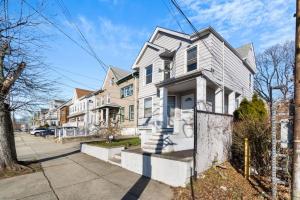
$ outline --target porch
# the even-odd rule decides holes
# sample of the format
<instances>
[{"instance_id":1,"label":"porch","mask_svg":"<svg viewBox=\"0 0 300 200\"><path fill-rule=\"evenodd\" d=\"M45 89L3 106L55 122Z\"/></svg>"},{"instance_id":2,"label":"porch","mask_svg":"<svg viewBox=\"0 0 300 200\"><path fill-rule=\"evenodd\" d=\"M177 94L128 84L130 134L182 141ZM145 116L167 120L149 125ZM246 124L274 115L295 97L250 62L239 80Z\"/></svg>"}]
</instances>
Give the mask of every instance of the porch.
<instances>
[{"instance_id":1,"label":"porch","mask_svg":"<svg viewBox=\"0 0 300 200\"><path fill-rule=\"evenodd\" d=\"M232 115L239 102L240 95L226 87L222 87L201 74L200 72L190 75L186 75L179 78L166 80L156 85L158 89L159 107L160 112L155 122L154 133L153 133L147 137L142 136L142 146L144 151L154 153L159 153L192 149L194 145L194 122L195 110L200 110L214 113L227 114Z\"/></svg>"},{"instance_id":2,"label":"porch","mask_svg":"<svg viewBox=\"0 0 300 200\"><path fill-rule=\"evenodd\" d=\"M100 128L107 128L110 126L118 126L119 121L121 121L120 109L121 109L119 105L114 103L109 103L111 104L105 104L93 110L97 112L96 118L97 118L99 123L100 124L96 123Z\"/></svg>"}]
</instances>

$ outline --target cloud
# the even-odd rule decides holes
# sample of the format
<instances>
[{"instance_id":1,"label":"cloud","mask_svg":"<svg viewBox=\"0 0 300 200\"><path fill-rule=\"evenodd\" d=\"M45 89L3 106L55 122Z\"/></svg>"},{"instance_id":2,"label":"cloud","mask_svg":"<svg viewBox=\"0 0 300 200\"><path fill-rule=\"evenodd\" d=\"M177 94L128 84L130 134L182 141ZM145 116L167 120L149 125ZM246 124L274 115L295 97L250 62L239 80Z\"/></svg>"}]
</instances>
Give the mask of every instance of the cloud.
<instances>
[{"instance_id":1,"label":"cloud","mask_svg":"<svg viewBox=\"0 0 300 200\"><path fill-rule=\"evenodd\" d=\"M293 14L295 10L295 6L293 0L276 0L272 1L266 0L231 0L227 1L223 0L209 0L205 1L191 0L181 0L180 4L193 22L198 27L212 26L218 30L225 38L238 44L241 42L253 41L257 49L262 49L270 45L287 40L293 40L294 30L294 21Z\"/></svg>"}]
</instances>

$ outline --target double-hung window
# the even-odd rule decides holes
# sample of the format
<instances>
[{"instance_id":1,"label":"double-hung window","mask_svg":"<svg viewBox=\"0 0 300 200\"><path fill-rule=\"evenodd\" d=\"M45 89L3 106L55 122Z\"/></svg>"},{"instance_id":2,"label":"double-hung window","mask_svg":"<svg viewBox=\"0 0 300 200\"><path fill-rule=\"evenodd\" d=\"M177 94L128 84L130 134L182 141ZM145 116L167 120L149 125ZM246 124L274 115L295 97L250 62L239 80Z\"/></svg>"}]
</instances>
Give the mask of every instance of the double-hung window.
<instances>
[{"instance_id":1,"label":"double-hung window","mask_svg":"<svg viewBox=\"0 0 300 200\"><path fill-rule=\"evenodd\" d=\"M149 98L144 99L144 117L147 118L152 117L152 97L147 97Z\"/></svg>"},{"instance_id":2,"label":"double-hung window","mask_svg":"<svg viewBox=\"0 0 300 200\"><path fill-rule=\"evenodd\" d=\"M150 65L145 68L146 80L146 84L148 84L152 82L152 77L153 67L154 66Z\"/></svg>"},{"instance_id":3,"label":"double-hung window","mask_svg":"<svg viewBox=\"0 0 300 200\"><path fill-rule=\"evenodd\" d=\"M129 119L130 121L134 120L134 105L130 105L129 108Z\"/></svg>"},{"instance_id":4,"label":"double-hung window","mask_svg":"<svg viewBox=\"0 0 300 200\"><path fill-rule=\"evenodd\" d=\"M195 46L187 50L187 72L192 71L196 69L197 69L197 46Z\"/></svg>"},{"instance_id":5,"label":"double-hung window","mask_svg":"<svg viewBox=\"0 0 300 200\"><path fill-rule=\"evenodd\" d=\"M126 108L122 107L120 109L120 121L122 124L125 120L125 109Z\"/></svg>"},{"instance_id":6,"label":"double-hung window","mask_svg":"<svg viewBox=\"0 0 300 200\"><path fill-rule=\"evenodd\" d=\"M134 95L133 94L133 84L126 86L122 88L121 89L121 98L125 98L126 97Z\"/></svg>"}]
</instances>

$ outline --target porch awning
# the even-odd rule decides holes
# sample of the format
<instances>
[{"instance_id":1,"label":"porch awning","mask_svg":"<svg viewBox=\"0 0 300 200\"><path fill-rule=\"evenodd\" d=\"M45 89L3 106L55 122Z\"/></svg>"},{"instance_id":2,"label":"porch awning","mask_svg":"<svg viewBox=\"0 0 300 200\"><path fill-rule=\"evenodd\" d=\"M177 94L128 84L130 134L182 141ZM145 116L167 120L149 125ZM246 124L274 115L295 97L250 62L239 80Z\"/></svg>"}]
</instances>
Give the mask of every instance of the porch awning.
<instances>
[{"instance_id":1,"label":"porch awning","mask_svg":"<svg viewBox=\"0 0 300 200\"><path fill-rule=\"evenodd\" d=\"M164 60L168 60L172 61L174 56L175 56L175 50L173 51L165 50L165 51L160 54L159 53L160 58Z\"/></svg>"},{"instance_id":2,"label":"porch awning","mask_svg":"<svg viewBox=\"0 0 300 200\"><path fill-rule=\"evenodd\" d=\"M111 103L109 104L105 104L97 108L100 108L98 109L107 108L118 108L121 106L115 103Z\"/></svg>"},{"instance_id":3,"label":"porch awning","mask_svg":"<svg viewBox=\"0 0 300 200\"><path fill-rule=\"evenodd\" d=\"M85 114L85 112L81 112L77 113L67 116L67 118L70 118L80 116Z\"/></svg>"}]
</instances>

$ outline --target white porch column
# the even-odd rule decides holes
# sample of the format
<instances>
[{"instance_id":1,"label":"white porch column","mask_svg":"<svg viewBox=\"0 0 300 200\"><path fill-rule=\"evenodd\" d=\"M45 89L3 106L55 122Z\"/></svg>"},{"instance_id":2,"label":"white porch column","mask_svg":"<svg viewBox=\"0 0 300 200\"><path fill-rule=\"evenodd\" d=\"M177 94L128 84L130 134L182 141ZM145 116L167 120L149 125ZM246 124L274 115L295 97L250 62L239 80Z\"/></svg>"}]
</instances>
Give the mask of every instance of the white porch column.
<instances>
[{"instance_id":1,"label":"white porch column","mask_svg":"<svg viewBox=\"0 0 300 200\"><path fill-rule=\"evenodd\" d=\"M206 110L204 111L208 110L206 108L206 79L203 77L200 76L196 78L196 93L197 91L196 98L196 102L197 110Z\"/></svg>"},{"instance_id":2,"label":"white porch column","mask_svg":"<svg viewBox=\"0 0 300 200\"><path fill-rule=\"evenodd\" d=\"M158 116L157 124L157 128L160 129L167 128L167 110L168 92L167 88L163 87L161 87L159 93L160 91L160 96L159 107L160 112Z\"/></svg>"},{"instance_id":3,"label":"white porch column","mask_svg":"<svg viewBox=\"0 0 300 200\"><path fill-rule=\"evenodd\" d=\"M218 113L223 113L223 93L222 88L217 88L215 91L215 112Z\"/></svg>"},{"instance_id":4,"label":"white porch column","mask_svg":"<svg viewBox=\"0 0 300 200\"><path fill-rule=\"evenodd\" d=\"M106 119L106 125L108 128L109 120L109 108L106 108L106 117L105 115Z\"/></svg>"},{"instance_id":5,"label":"white porch column","mask_svg":"<svg viewBox=\"0 0 300 200\"><path fill-rule=\"evenodd\" d=\"M233 113L235 109L235 92L231 92L228 96L228 114L233 114Z\"/></svg>"}]
</instances>

